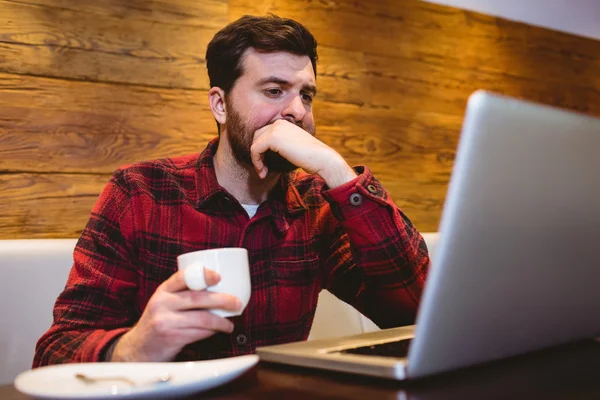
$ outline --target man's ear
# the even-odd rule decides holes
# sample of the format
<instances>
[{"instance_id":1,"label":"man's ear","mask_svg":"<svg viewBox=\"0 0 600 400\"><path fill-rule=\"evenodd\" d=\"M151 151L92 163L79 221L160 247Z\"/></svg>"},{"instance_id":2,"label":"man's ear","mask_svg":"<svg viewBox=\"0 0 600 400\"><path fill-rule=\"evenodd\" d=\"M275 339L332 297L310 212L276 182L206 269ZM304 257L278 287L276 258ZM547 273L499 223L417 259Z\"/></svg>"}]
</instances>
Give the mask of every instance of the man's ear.
<instances>
[{"instance_id":1,"label":"man's ear","mask_svg":"<svg viewBox=\"0 0 600 400\"><path fill-rule=\"evenodd\" d=\"M217 87L212 87L209 91L208 95L210 107L212 112L215 119L220 125L225 125L227 118L226 119L227 112L225 102L225 93L221 88Z\"/></svg>"}]
</instances>

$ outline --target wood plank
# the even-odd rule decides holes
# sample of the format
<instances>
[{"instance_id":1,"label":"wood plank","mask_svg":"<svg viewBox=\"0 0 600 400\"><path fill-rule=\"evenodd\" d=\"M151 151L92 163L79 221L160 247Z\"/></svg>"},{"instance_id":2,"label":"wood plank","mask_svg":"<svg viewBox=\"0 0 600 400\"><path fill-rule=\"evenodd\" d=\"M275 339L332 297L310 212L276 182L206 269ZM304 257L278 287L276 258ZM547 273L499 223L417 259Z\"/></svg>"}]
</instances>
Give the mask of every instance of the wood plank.
<instances>
[{"instance_id":1,"label":"wood plank","mask_svg":"<svg viewBox=\"0 0 600 400\"><path fill-rule=\"evenodd\" d=\"M92 14L84 12L16 4L0 0L0 55L4 55L0 71L11 73L109 83L123 83L156 87L207 90L209 85L205 62L206 47L219 28L209 28L131 20ZM321 54L324 66L319 76L320 97L332 101L362 104L364 97L360 92L364 76L364 63L362 53L323 48Z\"/></svg>"},{"instance_id":2,"label":"wood plank","mask_svg":"<svg viewBox=\"0 0 600 400\"><path fill-rule=\"evenodd\" d=\"M160 113L166 106L174 117L179 117L182 111L186 112L204 110L209 110L207 92L177 89L165 89L136 86L131 86L60 80L21 75L0 73L0 89L4 94L0 98L0 104L7 106L29 105L32 109L77 111L84 112L97 110L114 114L118 116L125 111L135 113L143 113L145 118L154 117L154 111Z\"/></svg>"},{"instance_id":3,"label":"wood plank","mask_svg":"<svg viewBox=\"0 0 600 400\"><path fill-rule=\"evenodd\" d=\"M317 84L318 88L317 101L322 101L360 105L363 105L368 98L369 88L366 81L366 69L364 55L359 52L338 49L326 47L319 47L318 54L319 58L317 66Z\"/></svg>"},{"instance_id":4,"label":"wood plank","mask_svg":"<svg viewBox=\"0 0 600 400\"><path fill-rule=\"evenodd\" d=\"M208 80L204 58L207 45L218 29L168 24L95 15L84 12L0 2L2 9L0 13L0 54L8 55L0 66L1 70L7 72L93 81L115 82L164 87L180 87L196 89L208 89Z\"/></svg>"},{"instance_id":5,"label":"wood plank","mask_svg":"<svg viewBox=\"0 0 600 400\"><path fill-rule=\"evenodd\" d=\"M179 25L192 25L205 27L222 28L227 22L227 0L151 0L102 0L84 1L62 0L4 0L2 2L20 4L35 5L48 8L56 8L77 11L118 18L129 21L136 20L166 23L175 23Z\"/></svg>"},{"instance_id":6,"label":"wood plank","mask_svg":"<svg viewBox=\"0 0 600 400\"><path fill-rule=\"evenodd\" d=\"M0 107L0 132L2 136L0 150L0 171L79 172L108 173L121 165L137 160L151 159L195 152L204 147L209 138L217 135L213 120L205 120L204 129L209 128L210 132L194 128L197 124L190 124L190 128L183 132L174 119L165 119L155 127L151 126L150 120L161 119L154 116L149 119L121 117L93 112L87 113L47 111L35 111L35 120L27 120L26 116L32 114L32 109L20 107Z\"/></svg>"},{"instance_id":7,"label":"wood plank","mask_svg":"<svg viewBox=\"0 0 600 400\"><path fill-rule=\"evenodd\" d=\"M462 115L452 115L415 110L383 109L334 104L323 105L316 108L317 135L321 140L338 151L352 164L365 164L370 165L382 163L394 170L398 170L398 163L403 164L432 155L448 161L452 164L463 118Z\"/></svg>"},{"instance_id":8,"label":"wood plank","mask_svg":"<svg viewBox=\"0 0 600 400\"><path fill-rule=\"evenodd\" d=\"M0 71L10 73L98 82L144 85L152 87L179 88L197 89L208 86L208 79L206 75L204 61L169 57L157 58L151 60L135 56L131 57L114 54L68 48L59 48L52 46L33 46L10 43L0 43L0 53L9 57L7 62L2 64Z\"/></svg>"},{"instance_id":9,"label":"wood plank","mask_svg":"<svg viewBox=\"0 0 600 400\"><path fill-rule=\"evenodd\" d=\"M511 96L518 97L546 104L592 114L600 114L600 81L596 86L593 81L567 80L551 83L544 79L529 79L517 77L520 67L517 59L511 64L506 66L506 72L496 72L482 71L475 68L464 68L417 59L404 59L371 55L365 55L365 64L368 72L365 81L370 90L368 103L374 106L386 106L459 115L463 113L469 95L477 89L484 89ZM596 69L590 66L588 74L600 75L600 65ZM566 60L560 64L567 67L571 64Z\"/></svg>"},{"instance_id":10,"label":"wood plank","mask_svg":"<svg viewBox=\"0 0 600 400\"><path fill-rule=\"evenodd\" d=\"M302 0L291 2L284 0L274 0L267 2L258 2L250 0L230 0L229 19L233 20L246 13L262 14L269 12L296 19L308 27L321 45L363 52L369 54L424 60L482 71L506 73L517 77L555 83L566 81L586 83L599 87L600 78L596 72L600 64L600 42L462 10L416 0L405 0L398 2L383 0L360 2L346 0L334 1L320 1Z\"/></svg>"},{"instance_id":11,"label":"wood plank","mask_svg":"<svg viewBox=\"0 0 600 400\"><path fill-rule=\"evenodd\" d=\"M41 238L66 238L79 236L87 221L91 210L101 190L108 181L111 176L83 174L79 175L59 174L0 174L0 235L0 239Z\"/></svg>"}]
</instances>

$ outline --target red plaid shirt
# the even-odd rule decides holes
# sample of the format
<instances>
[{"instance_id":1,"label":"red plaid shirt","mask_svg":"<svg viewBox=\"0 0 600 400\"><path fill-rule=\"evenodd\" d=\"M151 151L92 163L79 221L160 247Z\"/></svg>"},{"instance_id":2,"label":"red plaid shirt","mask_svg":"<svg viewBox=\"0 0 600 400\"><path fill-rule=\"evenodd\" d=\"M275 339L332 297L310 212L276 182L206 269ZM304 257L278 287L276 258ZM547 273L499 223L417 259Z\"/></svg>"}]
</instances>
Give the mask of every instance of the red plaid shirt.
<instances>
[{"instance_id":1,"label":"red plaid shirt","mask_svg":"<svg viewBox=\"0 0 600 400\"><path fill-rule=\"evenodd\" d=\"M74 264L64 290L55 303L53 326L38 340L33 367L49 364L101 361L110 344L137 322L150 298L160 284L177 270L176 257L183 253L215 247L243 247L248 250L251 264L252 296L242 316L231 318L236 328L232 334L220 333L185 347L175 359L182 361L219 358L252 353L256 347L307 339L311 327L320 290L326 289L353 306L383 328L409 324L414 322L429 262L425 241L408 219L394 204L389 195L366 168L357 167L358 178L335 189L328 189L320 177L299 172L284 175L251 220L238 201L218 184L212 160L219 142L215 138L202 154L138 163L118 170L102 192L74 251Z\"/></svg>"}]
</instances>

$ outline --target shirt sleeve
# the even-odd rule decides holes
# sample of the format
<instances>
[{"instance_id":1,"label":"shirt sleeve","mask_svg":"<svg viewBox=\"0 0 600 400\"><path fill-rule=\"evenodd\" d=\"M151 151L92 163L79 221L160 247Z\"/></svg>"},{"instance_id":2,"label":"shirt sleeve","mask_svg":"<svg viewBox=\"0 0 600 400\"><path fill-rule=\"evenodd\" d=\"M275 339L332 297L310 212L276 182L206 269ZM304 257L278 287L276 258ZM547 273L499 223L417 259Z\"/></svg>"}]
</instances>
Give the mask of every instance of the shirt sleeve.
<instances>
[{"instance_id":1,"label":"shirt sleeve","mask_svg":"<svg viewBox=\"0 0 600 400\"><path fill-rule=\"evenodd\" d=\"M39 340L36 347L33 363L33 368L45 365L73 362L94 362L103 360L105 351L109 348L113 341L128 330L133 325L135 316L134 301L137 288L137 276L132 245L134 238L134 222L130 199L129 189L124 172L120 169L112 177L101 194L91 213L90 218L74 250L74 263L69 275L65 288L56 301L53 312L54 321L50 328Z\"/></svg>"},{"instance_id":2,"label":"shirt sleeve","mask_svg":"<svg viewBox=\"0 0 600 400\"><path fill-rule=\"evenodd\" d=\"M389 194L366 167L356 167L357 178L339 187L323 191L323 195L330 205L332 213L337 220L329 247L323 257L325 273L323 287L367 316L381 328L395 327L414 323L426 276L430 261L425 241L406 215L394 204Z\"/></svg>"}]
</instances>

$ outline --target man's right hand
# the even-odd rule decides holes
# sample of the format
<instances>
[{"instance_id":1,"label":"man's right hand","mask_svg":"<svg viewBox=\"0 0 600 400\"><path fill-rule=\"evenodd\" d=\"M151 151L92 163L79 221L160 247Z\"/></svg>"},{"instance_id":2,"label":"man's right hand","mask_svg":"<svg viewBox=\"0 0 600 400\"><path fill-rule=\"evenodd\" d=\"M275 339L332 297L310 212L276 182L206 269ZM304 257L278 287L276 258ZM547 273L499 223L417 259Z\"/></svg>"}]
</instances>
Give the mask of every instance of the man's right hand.
<instances>
[{"instance_id":1,"label":"man's right hand","mask_svg":"<svg viewBox=\"0 0 600 400\"><path fill-rule=\"evenodd\" d=\"M150 299L140 319L135 326L119 339L108 361L123 361L152 362L171 361L185 345L210 337L218 332L232 333L234 327L232 322L209 312L208 309L216 308L234 311L239 310L242 306L240 300L229 294L218 293L205 290L195 291L188 290L182 269L160 285ZM207 286L213 286L219 282L220 276L215 272L205 268L205 279Z\"/></svg>"}]
</instances>

